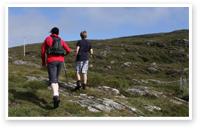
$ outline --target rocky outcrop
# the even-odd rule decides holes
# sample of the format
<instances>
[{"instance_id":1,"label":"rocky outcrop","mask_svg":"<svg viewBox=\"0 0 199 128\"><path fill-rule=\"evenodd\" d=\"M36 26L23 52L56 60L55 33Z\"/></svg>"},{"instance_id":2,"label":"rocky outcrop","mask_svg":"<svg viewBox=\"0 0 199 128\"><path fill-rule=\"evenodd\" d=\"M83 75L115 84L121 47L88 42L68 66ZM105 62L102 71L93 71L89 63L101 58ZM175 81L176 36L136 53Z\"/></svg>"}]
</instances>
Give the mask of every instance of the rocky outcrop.
<instances>
[{"instance_id":1,"label":"rocky outcrop","mask_svg":"<svg viewBox=\"0 0 199 128\"><path fill-rule=\"evenodd\" d=\"M112 64L116 63L114 61L110 61L111 65Z\"/></svg>"},{"instance_id":2,"label":"rocky outcrop","mask_svg":"<svg viewBox=\"0 0 199 128\"><path fill-rule=\"evenodd\" d=\"M28 78L28 81L48 81L49 79L48 78L40 77L29 76L25 76Z\"/></svg>"},{"instance_id":3,"label":"rocky outcrop","mask_svg":"<svg viewBox=\"0 0 199 128\"><path fill-rule=\"evenodd\" d=\"M75 101L69 100L69 102L73 102L74 104L74 102L79 104L83 107L87 107L88 110L92 112L102 112L100 111L108 112L112 112L112 111L128 109L132 111L133 113L142 114L144 114L141 111L134 107L128 105L120 101L117 101L117 102L111 99L105 98L102 99L93 97L94 96L87 96L87 94L80 94L79 96L75 96L81 98L82 100Z\"/></svg>"},{"instance_id":4,"label":"rocky outcrop","mask_svg":"<svg viewBox=\"0 0 199 128\"><path fill-rule=\"evenodd\" d=\"M143 83L156 82L160 84L166 84L173 83L180 82L180 80L174 81L163 81L152 79L147 79L143 80L143 79L138 80L136 79L132 79L133 82L138 83Z\"/></svg>"},{"instance_id":5,"label":"rocky outcrop","mask_svg":"<svg viewBox=\"0 0 199 128\"><path fill-rule=\"evenodd\" d=\"M103 52L97 52L100 54L104 57L108 56L107 55L107 52L105 51Z\"/></svg>"},{"instance_id":6,"label":"rocky outcrop","mask_svg":"<svg viewBox=\"0 0 199 128\"><path fill-rule=\"evenodd\" d=\"M120 95L120 91L117 89L106 86L99 86L98 89L100 89L100 90L105 92L109 94L116 95Z\"/></svg>"},{"instance_id":7,"label":"rocky outcrop","mask_svg":"<svg viewBox=\"0 0 199 128\"><path fill-rule=\"evenodd\" d=\"M155 111L153 110L158 110L158 111L162 109L156 106L147 105L143 105L144 108L151 112Z\"/></svg>"},{"instance_id":8,"label":"rocky outcrop","mask_svg":"<svg viewBox=\"0 0 199 128\"><path fill-rule=\"evenodd\" d=\"M175 97L171 98L172 97L167 97L164 93L153 90L148 87L144 86L134 86L130 89L127 89L126 92L132 94L134 94L142 96L149 96L151 98L161 98L159 97L163 98L163 99L173 103L179 105L183 104L183 102L188 104L189 103L179 98ZM148 111L152 111L152 107L154 109L161 110L160 108L152 106L147 105L147 107L145 104L144 108L151 109Z\"/></svg>"},{"instance_id":9,"label":"rocky outcrop","mask_svg":"<svg viewBox=\"0 0 199 128\"><path fill-rule=\"evenodd\" d=\"M13 61L12 64L17 65L32 65L38 68L42 67L38 65L27 61L19 60L15 60L17 61Z\"/></svg>"},{"instance_id":10,"label":"rocky outcrop","mask_svg":"<svg viewBox=\"0 0 199 128\"><path fill-rule=\"evenodd\" d=\"M135 116L144 116L144 113L137 108L133 106L129 105L129 104L126 100L125 103L120 100L116 100L107 98L100 98L92 96L88 96L87 94L81 93L78 95L72 95L73 97L77 97L79 99L75 100L68 100L68 102L80 104L82 107L86 107L90 112L98 113L96 112L111 112L123 110L129 110L129 112ZM175 104L180 105L184 103L188 104L189 103L177 97L171 98L167 97L166 95L161 92L156 91L146 86L140 86L136 85L138 86L134 86L130 89L126 89L126 93L130 93L142 96L148 96L151 98L159 98L161 97L166 100L170 102ZM90 90L94 91L97 93L105 93L109 95L114 96L117 98L125 99L126 97L122 95L118 89L109 87L110 86L100 86L97 88L90 88ZM161 108L147 104L145 104L141 106L147 110L151 112L157 111L161 110ZM71 88L75 88L76 84L75 85L76 81L72 81L72 84L70 81L67 86L67 84L60 82L59 81L59 86L66 89ZM30 76L26 76L28 79L28 81L32 81L36 80L37 81L43 81L47 83L48 83L48 78ZM72 96L70 95L69 91L63 91L60 87L59 90L60 95L67 96ZM52 91L52 89L49 85L48 89ZM141 81L144 82L144 80Z\"/></svg>"},{"instance_id":11,"label":"rocky outcrop","mask_svg":"<svg viewBox=\"0 0 199 128\"><path fill-rule=\"evenodd\" d=\"M158 70L159 66L154 62L149 65L152 67L148 67L148 71L156 72Z\"/></svg>"},{"instance_id":12,"label":"rocky outcrop","mask_svg":"<svg viewBox=\"0 0 199 128\"><path fill-rule=\"evenodd\" d=\"M79 100L67 100L72 103L77 103L81 105L82 107L86 107L89 111L94 112L102 112L100 111L109 112L113 112L113 111L129 109L132 112L136 114L143 114L140 110L132 106L128 105L127 104L120 101L115 101L111 99L105 98L98 98L93 96L89 96L86 94L81 93L78 95L73 95L73 97L77 97L81 99ZM106 86L99 86L98 89L92 89L90 90L97 91L103 91L109 94L117 96L121 96L120 98L123 98L121 94L120 94L119 90ZM69 96L69 93L64 91L61 89L59 89L59 93L64 96ZM48 87L49 90L52 90L51 87Z\"/></svg>"},{"instance_id":13,"label":"rocky outcrop","mask_svg":"<svg viewBox=\"0 0 199 128\"><path fill-rule=\"evenodd\" d=\"M181 46L189 47L189 40L185 39L179 39L172 41L176 44L183 45Z\"/></svg>"},{"instance_id":14,"label":"rocky outcrop","mask_svg":"<svg viewBox=\"0 0 199 128\"><path fill-rule=\"evenodd\" d=\"M153 67L149 67L148 70L155 72L157 71L157 69Z\"/></svg>"},{"instance_id":15,"label":"rocky outcrop","mask_svg":"<svg viewBox=\"0 0 199 128\"><path fill-rule=\"evenodd\" d=\"M125 62L125 63L120 66L122 67L129 67L133 64L130 62Z\"/></svg>"},{"instance_id":16,"label":"rocky outcrop","mask_svg":"<svg viewBox=\"0 0 199 128\"><path fill-rule=\"evenodd\" d=\"M156 91L151 90L149 87L141 86L133 86L131 89L127 89L126 92L130 94L134 94L139 95L141 96L146 95L152 98L158 98L160 93L159 93Z\"/></svg>"}]
</instances>

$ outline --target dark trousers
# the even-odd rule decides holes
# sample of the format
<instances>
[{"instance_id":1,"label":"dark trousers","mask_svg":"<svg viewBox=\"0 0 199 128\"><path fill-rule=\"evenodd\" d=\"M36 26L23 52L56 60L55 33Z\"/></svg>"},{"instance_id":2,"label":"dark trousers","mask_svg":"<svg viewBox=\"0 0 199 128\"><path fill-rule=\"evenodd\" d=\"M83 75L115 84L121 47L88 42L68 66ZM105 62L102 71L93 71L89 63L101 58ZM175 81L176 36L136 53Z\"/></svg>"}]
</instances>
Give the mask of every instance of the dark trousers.
<instances>
[{"instance_id":1,"label":"dark trousers","mask_svg":"<svg viewBox=\"0 0 199 128\"><path fill-rule=\"evenodd\" d=\"M49 84L54 83L58 83L58 78L61 72L63 66L63 62L61 61L54 61L50 63L48 63L48 70L49 80Z\"/></svg>"}]
</instances>

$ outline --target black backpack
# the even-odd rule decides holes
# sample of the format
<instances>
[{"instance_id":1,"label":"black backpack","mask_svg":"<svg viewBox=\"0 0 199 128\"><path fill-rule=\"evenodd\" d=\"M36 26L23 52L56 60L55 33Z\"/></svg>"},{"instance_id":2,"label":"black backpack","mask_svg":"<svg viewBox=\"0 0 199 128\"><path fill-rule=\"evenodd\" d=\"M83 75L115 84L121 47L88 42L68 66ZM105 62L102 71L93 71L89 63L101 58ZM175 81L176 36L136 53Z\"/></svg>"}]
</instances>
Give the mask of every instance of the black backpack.
<instances>
[{"instance_id":1,"label":"black backpack","mask_svg":"<svg viewBox=\"0 0 199 128\"><path fill-rule=\"evenodd\" d=\"M66 55L66 51L61 44L61 38L56 38L53 36L51 36L53 40L53 43L51 47L50 46L46 52L47 54L62 55Z\"/></svg>"}]
</instances>

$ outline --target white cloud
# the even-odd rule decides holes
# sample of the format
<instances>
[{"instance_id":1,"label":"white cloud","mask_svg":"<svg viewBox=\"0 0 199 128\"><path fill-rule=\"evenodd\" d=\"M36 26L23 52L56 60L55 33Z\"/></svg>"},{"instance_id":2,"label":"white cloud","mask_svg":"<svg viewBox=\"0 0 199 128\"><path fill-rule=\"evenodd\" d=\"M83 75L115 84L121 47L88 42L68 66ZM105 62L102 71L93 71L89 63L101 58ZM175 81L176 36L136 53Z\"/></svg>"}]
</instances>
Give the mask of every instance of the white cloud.
<instances>
[{"instance_id":1,"label":"white cloud","mask_svg":"<svg viewBox=\"0 0 199 128\"><path fill-rule=\"evenodd\" d=\"M26 14L24 15L9 15L9 19L8 21L9 23L8 28L9 46L16 46L21 44L21 41L23 41L23 36L25 36L28 43L38 43L38 41L43 41L44 39L44 35L49 32L52 25L51 21L49 21L46 17L41 15L36 9L29 9L31 10L25 9L26 10Z\"/></svg>"},{"instance_id":2,"label":"white cloud","mask_svg":"<svg viewBox=\"0 0 199 128\"><path fill-rule=\"evenodd\" d=\"M88 30L93 33L105 33L107 34L111 32L117 31L119 27L125 25L129 26L129 29L135 27L142 27L148 28L146 27L154 26L159 23L160 24L165 25L165 23L168 25L179 22L179 20L183 20L188 19L188 9L182 8L168 8L164 7L154 8L142 8L138 7L134 8L107 7L106 7L67 7L58 9L56 13L58 17L49 17L49 15L45 15L37 8L25 8L24 10L26 13L22 15L9 15L9 46L16 46L12 43L16 43L23 40L23 36L26 36L29 42L33 43L42 42L45 36L50 35L48 33L52 27L57 26L62 33L67 33L71 35L76 35L79 37L78 33L83 30Z\"/></svg>"},{"instance_id":3,"label":"white cloud","mask_svg":"<svg viewBox=\"0 0 199 128\"><path fill-rule=\"evenodd\" d=\"M96 28L98 27L102 29L117 27L124 24L128 24L131 26L146 26L154 25L159 22L165 22L173 20L171 19L175 19L175 20L179 17L183 17L186 10L183 8L168 8L164 7L154 8L138 8L140 7L134 8L127 8L113 7L109 8L103 7L105 8L98 7L94 8L90 7L91 8L65 8L63 12L61 14L63 19L68 20L68 19L72 21L75 25L74 27L82 27L83 25L87 25L87 27ZM174 14L177 17L173 17ZM188 18L187 16L184 18Z\"/></svg>"}]
</instances>

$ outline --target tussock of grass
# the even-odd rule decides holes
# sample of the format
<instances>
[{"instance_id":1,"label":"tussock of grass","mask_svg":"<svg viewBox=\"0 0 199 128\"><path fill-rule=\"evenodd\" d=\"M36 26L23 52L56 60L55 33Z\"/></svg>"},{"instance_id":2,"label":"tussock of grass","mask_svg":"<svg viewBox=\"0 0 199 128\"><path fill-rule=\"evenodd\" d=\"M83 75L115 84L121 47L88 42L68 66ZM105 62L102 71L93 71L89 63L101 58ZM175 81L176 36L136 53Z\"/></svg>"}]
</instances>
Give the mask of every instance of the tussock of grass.
<instances>
[{"instance_id":1,"label":"tussock of grass","mask_svg":"<svg viewBox=\"0 0 199 128\"><path fill-rule=\"evenodd\" d=\"M28 90L39 90L40 89L41 90L46 89L49 85L41 81L30 81L26 83L25 83L23 87L27 89Z\"/></svg>"}]
</instances>

